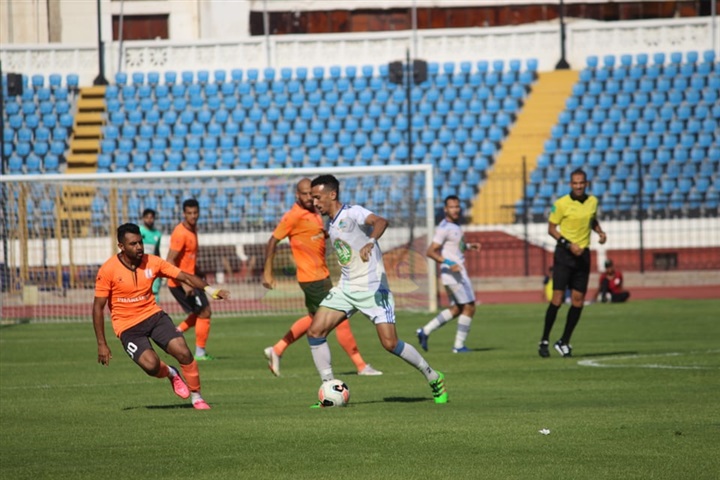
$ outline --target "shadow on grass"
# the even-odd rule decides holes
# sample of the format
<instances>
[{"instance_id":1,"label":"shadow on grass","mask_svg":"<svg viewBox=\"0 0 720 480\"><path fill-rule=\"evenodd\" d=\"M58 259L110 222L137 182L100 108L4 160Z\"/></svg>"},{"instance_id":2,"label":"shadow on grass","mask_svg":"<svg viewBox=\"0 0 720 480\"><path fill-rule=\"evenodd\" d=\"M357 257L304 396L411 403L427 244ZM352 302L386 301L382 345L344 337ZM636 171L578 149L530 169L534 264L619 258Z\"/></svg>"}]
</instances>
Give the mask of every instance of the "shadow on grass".
<instances>
[{"instance_id":1,"label":"shadow on grass","mask_svg":"<svg viewBox=\"0 0 720 480\"><path fill-rule=\"evenodd\" d=\"M142 405L136 406L126 407L121 410L128 411L142 409L154 410L179 409L191 409L194 407L190 404L175 404L171 405Z\"/></svg>"},{"instance_id":2,"label":"shadow on grass","mask_svg":"<svg viewBox=\"0 0 720 480\"><path fill-rule=\"evenodd\" d=\"M581 358L591 357L589 358L598 357L620 356L622 355L637 355L640 353L637 351L618 351L614 352L590 353L578 355L574 358Z\"/></svg>"}]
</instances>

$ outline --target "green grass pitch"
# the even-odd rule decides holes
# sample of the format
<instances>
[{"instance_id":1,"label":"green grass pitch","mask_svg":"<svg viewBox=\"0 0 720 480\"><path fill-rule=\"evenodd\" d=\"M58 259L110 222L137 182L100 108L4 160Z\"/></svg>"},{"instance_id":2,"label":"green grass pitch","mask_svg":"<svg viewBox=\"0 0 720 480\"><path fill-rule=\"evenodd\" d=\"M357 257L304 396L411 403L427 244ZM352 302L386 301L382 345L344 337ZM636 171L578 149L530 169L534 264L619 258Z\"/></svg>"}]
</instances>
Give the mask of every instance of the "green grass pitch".
<instances>
[{"instance_id":1,"label":"green grass pitch","mask_svg":"<svg viewBox=\"0 0 720 480\"><path fill-rule=\"evenodd\" d=\"M541 358L536 354L545 305L479 305L467 345L476 351L461 356L451 353L455 322L432 335L427 360L446 375L451 403L435 406L424 378L409 365L382 350L371 324L360 316L351 321L364 359L386 373L380 377L358 377L349 359L331 337L335 373L352 391L348 408L310 409L320 383L304 338L289 348L282 359L282 378L271 376L261 351L284 334L294 317L215 318L208 347L218 360L200 364L204 396L214 409L198 412L172 394L168 381L147 377L124 353L108 326L106 330L114 357L108 368L97 365L92 323L15 325L0 328L0 479L321 479L338 478L363 479L717 479L720 468L720 300L696 301L663 300L587 306L573 339L575 359ZM430 319L428 314L398 313L399 337L416 346L415 329ZM551 339L560 335L568 308L562 307Z\"/></svg>"}]
</instances>

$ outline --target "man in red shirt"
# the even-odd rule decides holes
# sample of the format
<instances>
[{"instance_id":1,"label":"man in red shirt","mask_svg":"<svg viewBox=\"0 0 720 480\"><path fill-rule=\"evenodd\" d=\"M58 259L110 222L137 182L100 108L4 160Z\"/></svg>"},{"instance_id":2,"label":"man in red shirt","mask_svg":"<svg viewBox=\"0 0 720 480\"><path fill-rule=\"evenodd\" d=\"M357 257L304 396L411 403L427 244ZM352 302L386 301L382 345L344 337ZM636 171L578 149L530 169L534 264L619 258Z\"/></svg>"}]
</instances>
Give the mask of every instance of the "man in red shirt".
<instances>
[{"instance_id":1,"label":"man in red shirt","mask_svg":"<svg viewBox=\"0 0 720 480\"><path fill-rule=\"evenodd\" d=\"M170 318L156 303L152 291L153 281L159 277L172 278L208 293L213 298L225 299L230 295L227 291L213 288L197 276L187 273L157 256L145 254L143 241L139 227L131 222L120 226L117 231L119 253L105 262L98 271L93 308L93 324L98 346L98 363L108 366L112 355L105 337L104 309L107 304L110 311L113 330L122 343L127 354L150 376L169 379L175 393L182 398L192 397L193 407L197 409L209 409L210 407L201 396L199 374L197 364L186 343L182 333L178 331ZM179 362L187 383L182 378L177 370L161 361L151 344L150 339Z\"/></svg>"},{"instance_id":2,"label":"man in red shirt","mask_svg":"<svg viewBox=\"0 0 720 480\"><path fill-rule=\"evenodd\" d=\"M612 303L621 303L627 301L631 293L623 289L623 276L621 272L615 268L612 260L608 259L605 263L605 272L600 275L598 293L593 298L597 298L598 294L601 296L601 302L605 304L608 300L608 296Z\"/></svg>"}]
</instances>

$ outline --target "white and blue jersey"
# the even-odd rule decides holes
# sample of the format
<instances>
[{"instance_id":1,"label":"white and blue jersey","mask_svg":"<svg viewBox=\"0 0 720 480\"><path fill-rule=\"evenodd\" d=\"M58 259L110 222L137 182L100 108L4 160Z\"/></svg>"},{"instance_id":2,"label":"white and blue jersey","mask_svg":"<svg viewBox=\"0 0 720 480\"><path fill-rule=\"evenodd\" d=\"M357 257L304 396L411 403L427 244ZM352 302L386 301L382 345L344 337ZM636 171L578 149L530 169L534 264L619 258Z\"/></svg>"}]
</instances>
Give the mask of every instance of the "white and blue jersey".
<instances>
[{"instance_id":1,"label":"white and blue jersey","mask_svg":"<svg viewBox=\"0 0 720 480\"><path fill-rule=\"evenodd\" d=\"M379 245L375 245L371 251L367 263L360 258L360 250L371 241L370 234L373 228L364 222L372 212L360 206L354 205L343 205L341 209L329 223L328 230L330 241L337 255L338 261L341 266L341 276L338 286L346 292L374 292L380 290L389 290L381 252Z\"/></svg>"},{"instance_id":2,"label":"white and blue jersey","mask_svg":"<svg viewBox=\"0 0 720 480\"><path fill-rule=\"evenodd\" d=\"M441 280L444 285L453 285L459 283L463 277L467 277L464 253L466 249L466 244L464 240L464 235L459 225L444 218L436 228L432 241L434 243L441 246L441 255L444 259L449 260L461 266L461 272L452 272L449 265L443 263L440 266Z\"/></svg>"}]
</instances>

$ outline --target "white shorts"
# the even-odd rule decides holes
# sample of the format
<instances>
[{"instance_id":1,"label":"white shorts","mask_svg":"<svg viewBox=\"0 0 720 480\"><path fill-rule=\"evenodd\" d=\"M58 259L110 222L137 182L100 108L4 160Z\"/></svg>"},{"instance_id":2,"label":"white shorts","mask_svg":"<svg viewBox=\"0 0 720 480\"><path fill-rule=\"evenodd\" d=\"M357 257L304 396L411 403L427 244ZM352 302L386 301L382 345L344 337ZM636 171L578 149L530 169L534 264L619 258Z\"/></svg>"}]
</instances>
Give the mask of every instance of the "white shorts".
<instances>
[{"instance_id":1,"label":"white shorts","mask_svg":"<svg viewBox=\"0 0 720 480\"><path fill-rule=\"evenodd\" d=\"M387 323L395 323L394 304L394 299L392 293L388 290L379 290L375 292L347 292L337 286L332 288L328 294L321 302L319 306L335 310L344 312L348 318L357 311L359 311L368 317L374 324Z\"/></svg>"},{"instance_id":2,"label":"white shorts","mask_svg":"<svg viewBox=\"0 0 720 480\"><path fill-rule=\"evenodd\" d=\"M474 290L469 279L463 278L460 282L450 285L445 285L446 291L452 305L462 305L472 303L476 301Z\"/></svg>"}]
</instances>

